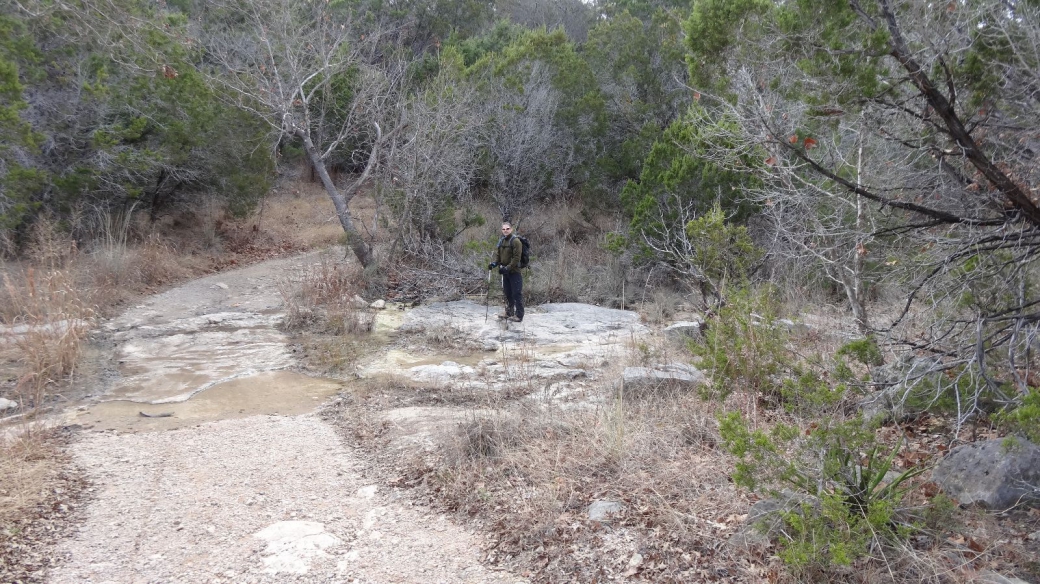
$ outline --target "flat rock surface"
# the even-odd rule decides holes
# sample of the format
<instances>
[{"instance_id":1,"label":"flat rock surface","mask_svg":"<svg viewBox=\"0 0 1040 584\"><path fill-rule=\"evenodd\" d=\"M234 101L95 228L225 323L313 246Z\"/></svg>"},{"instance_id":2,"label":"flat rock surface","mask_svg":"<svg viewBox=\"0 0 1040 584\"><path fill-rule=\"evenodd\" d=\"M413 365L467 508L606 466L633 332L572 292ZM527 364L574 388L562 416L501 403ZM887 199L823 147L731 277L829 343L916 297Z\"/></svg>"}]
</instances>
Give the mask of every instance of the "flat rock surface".
<instances>
[{"instance_id":1,"label":"flat rock surface","mask_svg":"<svg viewBox=\"0 0 1040 584\"><path fill-rule=\"evenodd\" d=\"M559 303L528 307L524 321L519 323L498 320L494 314L501 312L501 307L491 307L490 314L486 305L464 300L449 302L438 302L416 308L405 313L397 330L405 335L414 335L417 340L404 340L405 348L392 350L358 370L361 377L402 376L418 383L437 385L451 384L468 389L504 388L517 379L533 380L539 393L550 393L555 396L584 398L586 389L614 372L611 367L630 349L632 343L650 332L637 313L577 303ZM436 351L422 351L423 338L437 338L448 344L467 349L466 355L448 358Z\"/></svg>"}]
</instances>

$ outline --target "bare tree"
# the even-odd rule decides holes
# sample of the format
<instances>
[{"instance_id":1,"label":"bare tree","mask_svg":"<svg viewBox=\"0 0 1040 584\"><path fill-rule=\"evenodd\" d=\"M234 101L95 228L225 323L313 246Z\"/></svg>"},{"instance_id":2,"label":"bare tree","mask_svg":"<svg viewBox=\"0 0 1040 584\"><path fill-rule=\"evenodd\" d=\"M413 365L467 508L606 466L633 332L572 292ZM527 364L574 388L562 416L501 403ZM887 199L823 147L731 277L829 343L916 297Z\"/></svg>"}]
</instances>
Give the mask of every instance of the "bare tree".
<instances>
[{"instance_id":1,"label":"bare tree","mask_svg":"<svg viewBox=\"0 0 1040 584\"><path fill-rule=\"evenodd\" d=\"M398 107L405 73L404 64L377 54L379 31L363 31L355 14L341 4L323 2L292 2L288 0L245 0L214 3L206 20L214 24L199 36L207 52L200 67L222 86L235 104L263 118L278 137L299 140L333 204L352 251L364 267L374 262L371 248L359 231L347 206L376 167L383 144L404 126ZM328 163L339 155L352 160L361 156L364 166L356 180L341 190L328 173Z\"/></svg>"},{"instance_id":2,"label":"bare tree","mask_svg":"<svg viewBox=\"0 0 1040 584\"><path fill-rule=\"evenodd\" d=\"M457 233L439 233L438 214L452 210L455 203L464 202L469 196L477 167L480 121L476 92L471 84L453 75L450 63L443 62L440 74L424 88L408 99L404 107L405 115L411 121L405 131L399 133L388 148L388 159L383 169L383 185L400 194L397 219L398 231L390 255L394 254L401 244L416 244L423 239L452 240Z\"/></svg>"},{"instance_id":3,"label":"bare tree","mask_svg":"<svg viewBox=\"0 0 1040 584\"><path fill-rule=\"evenodd\" d=\"M492 198L497 204L503 216L517 221L524 216L537 199L562 192L575 165L574 140L570 131L557 122L556 116L561 97L552 85L550 68L539 60L524 65L525 74L519 86L509 83L501 76L490 79L488 83L492 88L485 97L483 115L485 120L483 140L488 160L488 180Z\"/></svg>"},{"instance_id":4,"label":"bare tree","mask_svg":"<svg viewBox=\"0 0 1040 584\"><path fill-rule=\"evenodd\" d=\"M785 31L765 12L743 14L738 41L697 61L708 72L713 66L727 72L725 91L712 96L710 86L697 93L703 103L693 108L713 161L727 168L752 173L760 181L749 192L775 226L773 253L815 258L827 274L843 284L859 328L889 338L893 347L934 357L929 371L942 370L957 381L938 385L953 388L962 421L978 412L986 399L1010 401L1009 381L1023 393L1035 363L1040 299L1030 292L1039 283L1040 213L1036 198L1035 128L1040 121L1040 104L1036 93L1040 46L1040 13L1034 5L1017 2L952 3L939 10L927 2L852 1L819 17L803 19L796 33ZM897 314L868 320L862 291L867 278L905 290L904 301Z\"/></svg>"}]
</instances>

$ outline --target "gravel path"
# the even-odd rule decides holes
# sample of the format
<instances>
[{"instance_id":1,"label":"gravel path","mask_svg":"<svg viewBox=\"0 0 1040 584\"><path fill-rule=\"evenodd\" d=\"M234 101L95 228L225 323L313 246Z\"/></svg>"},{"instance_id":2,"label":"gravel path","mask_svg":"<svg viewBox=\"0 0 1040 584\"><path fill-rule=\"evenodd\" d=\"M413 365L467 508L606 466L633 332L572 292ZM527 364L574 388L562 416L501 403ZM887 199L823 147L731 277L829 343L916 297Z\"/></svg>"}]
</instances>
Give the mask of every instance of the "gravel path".
<instances>
[{"instance_id":1,"label":"gravel path","mask_svg":"<svg viewBox=\"0 0 1040 584\"><path fill-rule=\"evenodd\" d=\"M78 534L57 548L66 561L50 574L52 583L148 582L518 582L517 578L483 568L476 538L442 516L432 516L366 480L364 464L343 445L333 429L313 415L291 417L263 416L216 422L168 432L88 435L75 448L75 460L89 471L96 497ZM261 537L265 529L281 524L285 538L269 542Z\"/></svg>"},{"instance_id":2,"label":"gravel path","mask_svg":"<svg viewBox=\"0 0 1040 584\"><path fill-rule=\"evenodd\" d=\"M415 507L397 492L375 484L375 473L341 440L333 428L313 414L296 415L253 415L149 432L114 432L87 425L71 449L76 463L84 469L94 491L79 529L55 549L61 564L48 575L51 583L339 582L379 583L402 582L519 582L518 577L486 568L480 563L480 538L425 508ZM316 260L314 255L278 260L194 282L155 297L116 320L117 354L128 344L163 334L180 335L186 323L210 313L242 312L242 318L276 312L276 279ZM164 370L160 350L149 356L148 365ZM123 380L142 379L140 367L121 373ZM217 325L228 329L226 317Z\"/></svg>"}]
</instances>

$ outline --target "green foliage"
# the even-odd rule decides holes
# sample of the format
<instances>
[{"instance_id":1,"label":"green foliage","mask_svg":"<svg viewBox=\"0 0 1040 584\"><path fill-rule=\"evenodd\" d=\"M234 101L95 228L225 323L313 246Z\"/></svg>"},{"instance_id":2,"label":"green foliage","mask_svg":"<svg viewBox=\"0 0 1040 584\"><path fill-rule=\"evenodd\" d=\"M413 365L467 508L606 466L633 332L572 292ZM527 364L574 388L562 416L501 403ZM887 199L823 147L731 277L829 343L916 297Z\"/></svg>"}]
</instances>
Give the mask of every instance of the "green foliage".
<instances>
[{"instance_id":1,"label":"green foliage","mask_svg":"<svg viewBox=\"0 0 1040 584\"><path fill-rule=\"evenodd\" d=\"M732 412L720 418L720 432L725 448L738 458L733 481L740 486L777 495L780 489L793 489L797 495L811 497L796 510L782 514L785 525L780 543L780 555L795 571L824 569L833 565L848 565L866 554L873 541L906 538L911 528L897 519L896 511L905 494L913 487L909 481L924 471L922 467L906 469L894 475L890 474L895 458L902 446L902 440L886 452L874 441L874 433L859 420L840 422L823 420L803 432L798 428L778 423L769 433L750 429L740 413Z\"/></svg>"},{"instance_id":2,"label":"green foliage","mask_svg":"<svg viewBox=\"0 0 1040 584\"><path fill-rule=\"evenodd\" d=\"M685 227L685 234L693 244L687 259L715 281L734 281L741 284L745 283L751 272L761 259L763 251L754 245L745 227L728 223L720 204L716 203L709 211L687 223Z\"/></svg>"},{"instance_id":3,"label":"green foliage","mask_svg":"<svg viewBox=\"0 0 1040 584\"><path fill-rule=\"evenodd\" d=\"M693 4L693 9L684 25L687 35L687 44L692 54L689 60L690 76L695 85L705 89L725 87L726 77L724 60L728 49L736 37L734 31L738 28L747 26L753 16L766 12L772 4L764 0L698 0Z\"/></svg>"},{"instance_id":4,"label":"green foliage","mask_svg":"<svg viewBox=\"0 0 1040 584\"><path fill-rule=\"evenodd\" d=\"M179 12L163 14L150 5L132 1L113 3L102 19L92 7L78 8L30 0L25 10L0 13L0 195L0 228L23 234L36 213L49 212L60 220L86 205L98 208L124 205L130 200L143 199L154 208L173 200L188 201L217 196L226 199L233 212L242 212L252 207L266 192L274 166L270 148L263 145L267 129L226 103L189 64L196 58L190 45L182 42L188 20ZM20 95L28 88L36 96L31 107ZM134 21L134 27L111 26L120 20ZM49 146L45 152L35 146L45 141Z\"/></svg>"},{"instance_id":5,"label":"green foliage","mask_svg":"<svg viewBox=\"0 0 1040 584\"><path fill-rule=\"evenodd\" d=\"M712 164L704 155L708 146L701 134L702 128L684 119L673 123L653 146L643 165L638 181L631 181L625 186L621 196L622 203L633 218L633 226L638 229L658 215L655 211L667 198L676 197L682 206L688 207L696 214L706 213L716 204L737 223L743 222L754 209L741 195L754 179L746 174L733 172Z\"/></svg>"},{"instance_id":6,"label":"green foliage","mask_svg":"<svg viewBox=\"0 0 1040 584\"><path fill-rule=\"evenodd\" d=\"M1010 406L996 416L997 422L1010 431L1018 433L1035 443L1040 444L1040 388L1031 388L1021 399L1021 403L1016 406Z\"/></svg>"},{"instance_id":7,"label":"green foliage","mask_svg":"<svg viewBox=\"0 0 1040 584\"><path fill-rule=\"evenodd\" d=\"M503 53L505 49L519 38L522 32L520 27L512 25L507 21L500 19L491 30L481 35L463 39L453 36L449 41L449 46L457 46L463 57L464 66L468 67L489 56Z\"/></svg>"},{"instance_id":8,"label":"green foliage","mask_svg":"<svg viewBox=\"0 0 1040 584\"><path fill-rule=\"evenodd\" d=\"M727 304L720 309L718 316L706 329L704 343L689 343L690 351L702 358L701 367L711 378L710 390L723 399L737 389L744 389L764 399L777 403L781 400L784 381L794 360L788 346L789 332L778 320L779 306L776 291L765 285L757 290L746 288L727 290Z\"/></svg>"},{"instance_id":9,"label":"green foliage","mask_svg":"<svg viewBox=\"0 0 1040 584\"><path fill-rule=\"evenodd\" d=\"M878 366L883 364L883 357L875 339L868 337L867 338L850 341L841 346L835 355L840 356L850 356L863 365Z\"/></svg>"}]
</instances>

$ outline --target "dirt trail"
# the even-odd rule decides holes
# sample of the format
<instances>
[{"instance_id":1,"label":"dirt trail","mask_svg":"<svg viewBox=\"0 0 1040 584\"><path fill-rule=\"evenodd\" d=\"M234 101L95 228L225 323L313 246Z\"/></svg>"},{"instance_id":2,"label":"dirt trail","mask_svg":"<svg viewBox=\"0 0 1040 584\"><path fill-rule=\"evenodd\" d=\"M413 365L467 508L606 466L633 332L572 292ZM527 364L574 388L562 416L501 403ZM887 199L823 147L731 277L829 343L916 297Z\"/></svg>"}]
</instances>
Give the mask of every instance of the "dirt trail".
<instances>
[{"instance_id":1,"label":"dirt trail","mask_svg":"<svg viewBox=\"0 0 1040 584\"><path fill-rule=\"evenodd\" d=\"M71 451L93 485L92 497L79 530L56 548L62 563L49 574L51 583L113 582L520 582L517 577L481 565L479 538L446 518L416 507L398 493L376 484L374 472L313 412L318 404L342 387L337 383L311 379L290 371L295 363L275 325L280 307L278 281L319 260L314 254L269 262L196 281L154 297L109 324L117 370L100 399L121 398L78 408L69 421L84 427Z\"/></svg>"}]
</instances>

